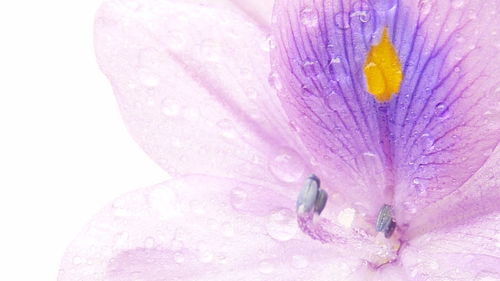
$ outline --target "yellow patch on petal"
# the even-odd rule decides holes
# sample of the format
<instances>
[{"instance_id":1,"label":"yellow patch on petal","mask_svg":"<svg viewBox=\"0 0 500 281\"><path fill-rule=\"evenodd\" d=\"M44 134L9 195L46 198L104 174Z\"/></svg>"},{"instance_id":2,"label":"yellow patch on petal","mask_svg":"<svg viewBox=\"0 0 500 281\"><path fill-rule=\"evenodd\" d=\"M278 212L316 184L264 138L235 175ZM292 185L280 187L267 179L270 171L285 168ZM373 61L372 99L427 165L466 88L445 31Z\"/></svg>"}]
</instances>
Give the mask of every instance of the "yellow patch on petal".
<instances>
[{"instance_id":1,"label":"yellow patch on petal","mask_svg":"<svg viewBox=\"0 0 500 281\"><path fill-rule=\"evenodd\" d=\"M385 102L390 100L393 94L398 93L400 88L403 77L401 64L395 49L388 35L388 30L387 26L384 30L381 40L378 45L372 46L367 56L364 66L364 72L369 93L375 96L376 100L380 102Z\"/></svg>"}]
</instances>

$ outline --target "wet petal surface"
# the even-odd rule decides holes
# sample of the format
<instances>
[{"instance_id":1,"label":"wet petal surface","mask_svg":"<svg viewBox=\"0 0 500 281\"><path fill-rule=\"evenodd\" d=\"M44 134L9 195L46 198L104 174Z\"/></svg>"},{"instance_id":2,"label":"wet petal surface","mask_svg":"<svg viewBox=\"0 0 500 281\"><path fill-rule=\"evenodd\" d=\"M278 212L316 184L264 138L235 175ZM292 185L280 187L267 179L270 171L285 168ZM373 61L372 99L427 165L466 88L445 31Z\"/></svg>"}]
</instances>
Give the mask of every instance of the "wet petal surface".
<instances>
[{"instance_id":1,"label":"wet petal surface","mask_svg":"<svg viewBox=\"0 0 500 281\"><path fill-rule=\"evenodd\" d=\"M500 70L500 59L496 54L500 47L500 35L498 31L500 7L498 1L405 1L345 1L279 0L276 5L273 32L275 39L272 56L275 75L281 79L280 97L290 118L295 121L302 139L330 179L330 185L374 215L383 203L393 203L399 223L407 223L421 209L453 192L471 177L483 164L496 146L500 136L499 121L500 84L496 75ZM400 91L386 103L377 102L367 91L363 68L370 47L379 43L385 28L402 64L403 78Z\"/></svg>"},{"instance_id":2,"label":"wet petal surface","mask_svg":"<svg viewBox=\"0 0 500 281\"><path fill-rule=\"evenodd\" d=\"M327 245L313 240L300 232L296 222L293 200L284 197L265 186L205 176L189 176L127 194L117 199L99 213L87 226L68 249L62 264L59 281L86 281L103 280L114 281L203 280L260 280L264 279L281 280L344 280L358 267L363 266L360 258L367 255L367 245L355 240L343 242L339 239ZM337 233L346 237L343 228L337 227Z\"/></svg>"},{"instance_id":3,"label":"wet petal surface","mask_svg":"<svg viewBox=\"0 0 500 281\"><path fill-rule=\"evenodd\" d=\"M239 12L233 12L234 4L228 8L221 7L224 1L216 1L209 5L200 1L119 1L107 1L98 12L95 30L97 56L101 68L110 80L124 118L134 138L154 160L172 175L189 173L258 178L270 175L276 180L284 184L300 181L308 168L309 158L294 135L288 121L279 105L279 101L268 81L270 69L269 56L269 41L265 32L245 15Z\"/></svg>"}]
</instances>

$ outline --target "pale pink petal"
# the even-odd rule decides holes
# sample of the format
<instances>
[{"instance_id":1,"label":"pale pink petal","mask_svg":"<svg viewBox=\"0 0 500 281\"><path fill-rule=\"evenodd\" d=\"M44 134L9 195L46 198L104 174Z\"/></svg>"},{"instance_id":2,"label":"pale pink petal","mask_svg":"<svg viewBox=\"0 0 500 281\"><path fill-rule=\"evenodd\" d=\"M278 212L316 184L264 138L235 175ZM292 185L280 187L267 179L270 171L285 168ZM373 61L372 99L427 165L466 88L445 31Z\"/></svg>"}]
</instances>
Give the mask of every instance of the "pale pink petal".
<instances>
[{"instance_id":1,"label":"pale pink petal","mask_svg":"<svg viewBox=\"0 0 500 281\"><path fill-rule=\"evenodd\" d=\"M346 281L356 268L366 269L367 265L361 259L377 253L371 247L360 240L350 238L350 230L337 229L340 238L334 243L322 244L301 233L297 226L293 201L273 191L267 186L205 176L192 176L174 180L122 196L100 212L74 241L67 251L62 263L59 281L106 281L223 280L284 280Z\"/></svg>"},{"instance_id":2,"label":"pale pink petal","mask_svg":"<svg viewBox=\"0 0 500 281\"><path fill-rule=\"evenodd\" d=\"M274 91L268 82L270 70L269 59L269 42L265 33L250 21L229 9L215 8L200 4L182 1L126 1L112 0L103 5L97 15L95 33L96 50L99 64L111 82L124 118L134 138L155 161L171 174L198 173L267 179L271 177L284 183L300 183L306 174L313 172L308 166L309 160L292 132Z\"/></svg>"},{"instance_id":3,"label":"pale pink petal","mask_svg":"<svg viewBox=\"0 0 500 281\"><path fill-rule=\"evenodd\" d=\"M270 32L270 27L271 17L274 1L275 0L185 0L185 2L188 1L195 3L200 3L204 5L222 7L228 9L235 8L236 12L239 12L246 16L248 19L254 23L265 32Z\"/></svg>"}]
</instances>

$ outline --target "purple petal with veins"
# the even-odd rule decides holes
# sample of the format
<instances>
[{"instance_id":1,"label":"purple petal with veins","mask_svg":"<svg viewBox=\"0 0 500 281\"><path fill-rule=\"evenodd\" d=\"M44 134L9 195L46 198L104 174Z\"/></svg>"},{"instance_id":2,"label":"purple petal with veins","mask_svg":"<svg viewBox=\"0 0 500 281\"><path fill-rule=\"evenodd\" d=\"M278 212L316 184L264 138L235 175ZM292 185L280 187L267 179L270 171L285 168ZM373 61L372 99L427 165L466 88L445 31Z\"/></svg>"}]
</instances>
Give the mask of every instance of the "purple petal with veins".
<instances>
[{"instance_id":1,"label":"purple petal with veins","mask_svg":"<svg viewBox=\"0 0 500 281\"><path fill-rule=\"evenodd\" d=\"M356 1L308 0L247 1L239 0L109 0L98 11L95 30L96 51L100 67L112 83L123 117L133 137L153 159L175 178L167 182L124 195L102 210L69 247L60 267L59 281L272 280L379 280L383 281L500 280L500 187L500 149L496 149L500 134L500 84L496 74L500 71L499 3L495 0L419 0ZM369 49L379 42L385 27L401 62L403 75L400 91L383 104L368 93L363 68ZM301 193L302 182L314 173L320 180ZM395 221L396 232L379 233ZM382 216L377 217L382 206L387 206Z\"/></svg>"},{"instance_id":2,"label":"purple petal with veins","mask_svg":"<svg viewBox=\"0 0 500 281\"><path fill-rule=\"evenodd\" d=\"M326 179L333 175L341 179L334 179L328 184L371 211L388 202L396 207L399 221L407 224L417 211L444 197L463 185L483 164L495 148L500 137L499 81L496 75L500 69L500 58L494 54L499 50L500 35L498 31L499 21L496 13L500 9L497 1L347 1L325 0L295 1L277 0L275 10L273 30L276 48L272 52L275 73L282 81L280 97L289 116L301 130L302 140L321 164ZM380 104L367 92L362 71L366 56L371 46L377 43L386 26L402 62L404 77L400 92L386 104Z\"/></svg>"}]
</instances>

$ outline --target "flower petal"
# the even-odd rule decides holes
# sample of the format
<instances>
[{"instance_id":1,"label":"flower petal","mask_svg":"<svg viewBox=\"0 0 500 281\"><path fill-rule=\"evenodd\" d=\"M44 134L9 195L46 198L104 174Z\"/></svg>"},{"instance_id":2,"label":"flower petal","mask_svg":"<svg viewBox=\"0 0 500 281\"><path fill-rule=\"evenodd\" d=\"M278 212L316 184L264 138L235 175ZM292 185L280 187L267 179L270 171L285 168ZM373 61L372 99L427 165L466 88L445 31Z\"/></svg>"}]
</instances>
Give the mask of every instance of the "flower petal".
<instances>
[{"instance_id":1,"label":"flower petal","mask_svg":"<svg viewBox=\"0 0 500 281\"><path fill-rule=\"evenodd\" d=\"M424 0L357 1L307 0L296 1L278 0L275 9L273 33L276 47L271 52L275 74L282 81L281 98L290 117L300 130L303 141L329 174L338 175L329 182L354 202L359 202L374 215L383 203L394 204L399 223L405 224L421 209L453 192L472 176L483 164L494 149L500 138L500 85L496 76L500 69L500 57L495 55L499 50L500 34L496 30L500 20L496 15L500 12L500 4L496 0L450 1ZM386 103L380 103L367 91L363 69L370 47L378 44L386 26L403 68L403 79L399 93Z\"/></svg>"},{"instance_id":2,"label":"flower petal","mask_svg":"<svg viewBox=\"0 0 500 281\"><path fill-rule=\"evenodd\" d=\"M495 151L484 165L462 187L442 200L424 209L411 221L410 226L407 232L408 239L418 237L428 232L441 230L453 227L461 226L468 221L492 214L500 212L500 179L500 146ZM496 230L500 231L500 227Z\"/></svg>"},{"instance_id":3,"label":"flower petal","mask_svg":"<svg viewBox=\"0 0 500 281\"><path fill-rule=\"evenodd\" d=\"M116 1L107 1L98 12L95 31L96 48L99 64L112 83L125 121L135 139L153 159L171 174L202 173L213 175L264 178L271 174L278 180L289 183L303 180L309 158L294 135L274 93L268 82L270 67L268 55L269 43L266 35L255 25L229 10L180 1Z\"/></svg>"},{"instance_id":4,"label":"flower petal","mask_svg":"<svg viewBox=\"0 0 500 281\"><path fill-rule=\"evenodd\" d=\"M62 263L59 281L104 280L114 281L203 280L312 280L343 280L362 263L359 257L366 254L362 246L355 243L335 244L323 244L312 240L298 230L293 201L262 186L230 180L203 176L193 176L173 180L122 196L100 212L88 225L67 250Z\"/></svg>"},{"instance_id":5,"label":"flower petal","mask_svg":"<svg viewBox=\"0 0 500 281\"><path fill-rule=\"evenodd\" d=\"M406 268L413 280L426 280L430 281L453 280L494 281L495 280L500 280L500 269L498 266L500 263L500 213L498 213L467 221L461 226L442 230L437 232L432 232L412 240L408 247L402 251L401 262Z\"/></svg>"}]
</instances>

